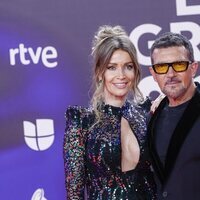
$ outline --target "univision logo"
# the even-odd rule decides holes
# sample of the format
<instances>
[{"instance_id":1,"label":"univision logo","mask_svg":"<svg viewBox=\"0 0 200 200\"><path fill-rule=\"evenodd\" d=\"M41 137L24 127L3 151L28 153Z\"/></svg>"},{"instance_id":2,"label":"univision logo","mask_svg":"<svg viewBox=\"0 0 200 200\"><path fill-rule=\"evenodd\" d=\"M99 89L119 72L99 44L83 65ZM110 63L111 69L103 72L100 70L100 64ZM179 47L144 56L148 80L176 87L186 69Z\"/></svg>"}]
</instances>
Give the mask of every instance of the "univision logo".
<instances>
[{"instance_id":1,"label":"univision logo","mask_svg":"<svg viewBox=\"0 0 200 200\"><path fill-rule=\"evenodd\" d=\"M53 120L51 119L36 119L36 124L33 123L29 121L25 121L23 122L24 134L25 141L28 146L32 149L36 151L42 151L47 149L53 144L54 138L54 127Z\"/></svg>"}]
</instances>

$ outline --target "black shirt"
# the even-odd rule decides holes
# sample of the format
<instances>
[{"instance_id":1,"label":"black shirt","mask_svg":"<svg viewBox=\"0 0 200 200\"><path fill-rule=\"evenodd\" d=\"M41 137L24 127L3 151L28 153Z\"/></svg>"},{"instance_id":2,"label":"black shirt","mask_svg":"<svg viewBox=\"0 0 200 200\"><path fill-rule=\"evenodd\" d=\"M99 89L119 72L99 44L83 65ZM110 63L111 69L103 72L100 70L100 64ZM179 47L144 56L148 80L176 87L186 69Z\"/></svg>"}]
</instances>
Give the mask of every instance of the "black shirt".
<instances>
[{"instance_id":1,"label":"black shirt","mask_svg":"<svg viewBox=\"0 0 200 200\"><path fill-rule=\"evenodd\" d=\"M189 101L175 107L171 107L168 105L167 104L161 112L158 119L157 119L155 132L156 144L156 149L160 158L160 159L164 166L168 147L169 145L170 140L174 130L175 129L178 122L188 104Z\"/></svg>"}]
</instances>

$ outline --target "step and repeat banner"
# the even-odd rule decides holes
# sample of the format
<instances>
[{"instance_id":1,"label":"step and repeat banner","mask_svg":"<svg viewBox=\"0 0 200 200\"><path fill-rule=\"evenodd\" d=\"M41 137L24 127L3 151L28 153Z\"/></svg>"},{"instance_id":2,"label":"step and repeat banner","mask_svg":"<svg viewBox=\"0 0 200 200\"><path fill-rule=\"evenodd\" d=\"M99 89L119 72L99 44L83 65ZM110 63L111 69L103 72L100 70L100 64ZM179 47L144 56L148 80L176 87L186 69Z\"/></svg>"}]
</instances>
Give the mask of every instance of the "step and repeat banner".
<instances>
[{"instance_id":1,"label":"step and repeat banner","mask_svg":"<svg viewBox=\"0 0 200 200\"><path fill-rule=\"evenodd\" d=\"M200 0L176 0L168 1L152 0L127 0L123 1L115 0L110 1L104 0L99 1L95 0L45 0L41 1L35 0L0 0L0 7L0 199L7 200L66 200L66 194L64 182L64 169L62 153L63 137L65 126L65 111L68 105L78 105L87 106L90 98L90 92L92 74L91 57L91 44L93 36L101 24L120 25L127 30L133 43L137 46L139 60L142 68L143 78L139 86L146 97L158 95L160 91L150 75L148 68L150 64L149 49L158 34L168 31L181 33L188 37L193 45L196 61L200 61ZM195 79L199 81L200 74L198 70L198 74Z\"/></svg>"}]
</instances>

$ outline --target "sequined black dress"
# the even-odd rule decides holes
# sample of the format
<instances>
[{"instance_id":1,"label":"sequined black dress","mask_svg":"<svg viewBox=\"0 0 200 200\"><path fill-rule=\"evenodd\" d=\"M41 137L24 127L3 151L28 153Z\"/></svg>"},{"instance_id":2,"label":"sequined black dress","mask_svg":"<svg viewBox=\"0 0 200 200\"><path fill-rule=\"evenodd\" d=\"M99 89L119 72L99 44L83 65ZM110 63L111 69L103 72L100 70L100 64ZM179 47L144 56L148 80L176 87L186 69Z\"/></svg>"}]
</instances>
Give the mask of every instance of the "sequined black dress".
<instances>
[{"instance_id":1,"label":"sequined black dress","mask_svg":"<svg viewBox=\"0 0 200 200\"><path fill-rule=\"evenodd\" d=\"M69 107L66 112L66 129L64 139L64 157L66 180L67 200L80 200L84 199L84 191L87 191L87 199L92 200L151 200L156 199L155 190L156 190L155 185L150 167L146 141L146 123L145 112L140 107L131 105L128 101L120 108L107 105L103 105L101 110L103 117L101 121L95 124L95 116L93 110L79 107ZM121 172L121 145L120 134L121 118L123 116L128 121L130 126L138 141L140 149L140 157L139 162L134 170L126 172Z\"/></svg>"}]
</instances>

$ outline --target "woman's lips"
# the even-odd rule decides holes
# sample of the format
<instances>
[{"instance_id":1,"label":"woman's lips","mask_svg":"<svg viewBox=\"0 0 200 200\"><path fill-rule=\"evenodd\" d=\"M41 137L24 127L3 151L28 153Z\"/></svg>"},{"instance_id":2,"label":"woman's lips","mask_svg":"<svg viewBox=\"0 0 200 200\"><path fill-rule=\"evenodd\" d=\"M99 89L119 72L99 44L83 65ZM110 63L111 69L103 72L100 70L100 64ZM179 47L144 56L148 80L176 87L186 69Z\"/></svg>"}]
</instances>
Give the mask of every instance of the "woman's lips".
<instances>
[{"instance_id":1,"label":"woman's lips","mask_svg":"<svg viewBox=\"0 0 200 200\"><path fill-rule=\"evenodd\" d=\"M122 89L126 88L127 83L114 83L114 84L117 88Z\"/></svg>"}]
</instances>

